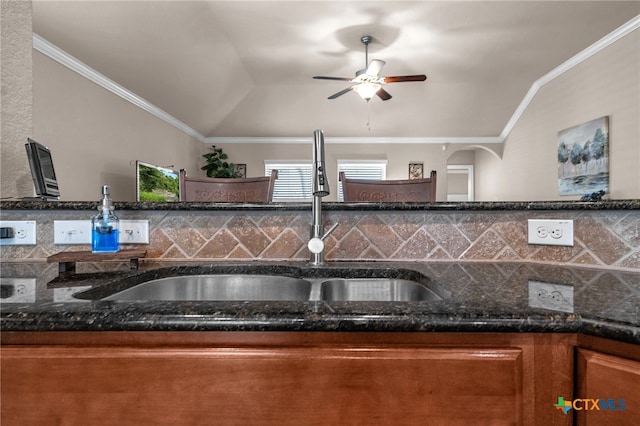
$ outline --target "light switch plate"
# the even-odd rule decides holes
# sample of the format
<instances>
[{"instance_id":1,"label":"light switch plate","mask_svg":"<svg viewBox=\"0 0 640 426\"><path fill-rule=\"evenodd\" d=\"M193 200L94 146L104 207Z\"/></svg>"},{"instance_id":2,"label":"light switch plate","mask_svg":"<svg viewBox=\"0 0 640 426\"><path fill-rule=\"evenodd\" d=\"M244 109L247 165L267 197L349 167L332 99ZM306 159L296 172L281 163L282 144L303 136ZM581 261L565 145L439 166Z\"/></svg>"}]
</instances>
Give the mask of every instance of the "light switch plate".
<instances>
[{"instance_id":1,"label":"light switch plate","mask_svg":"<svg viewBox=\"0 0 640 426\"><path fill-rule=\"evenodd\" d=\"M84 244L91 244L91 220L65 220L63 221L54 221L54 244L60 245L69 244L79 245Z\"/></svg>"},{"instance_id":2,"label":"light switch plate","mask_svg":"<svg viewBox=\"0 0 640 426\"><path fill-rule=\"evenodd\" d=\"M0 221L0 227L4 227L13 228L13 238L0 238L0 245L36 245L36 221Z\"/></svg>"},{"instance_id":3,"label":"light switch plate","mask_svg":"<svg viewBox=\"0 0 640 426\"><path fill-rule=\"evenodd\" d=\"M71 220L69 221L54 221L54 244L92 244L91 227L91 220ZM148 220L119 220L119 244L149 244L149 230Z\"/></svg>"},{"instance_id":4,"label":"light switch plate","mask_svg":"<svg viewBox=\"0 0 640 426\"><path fill-rule=\"evenodd\" d=\"M120 220L119 244L149 244L149 220Z\"/></svg>"}]
</instances>

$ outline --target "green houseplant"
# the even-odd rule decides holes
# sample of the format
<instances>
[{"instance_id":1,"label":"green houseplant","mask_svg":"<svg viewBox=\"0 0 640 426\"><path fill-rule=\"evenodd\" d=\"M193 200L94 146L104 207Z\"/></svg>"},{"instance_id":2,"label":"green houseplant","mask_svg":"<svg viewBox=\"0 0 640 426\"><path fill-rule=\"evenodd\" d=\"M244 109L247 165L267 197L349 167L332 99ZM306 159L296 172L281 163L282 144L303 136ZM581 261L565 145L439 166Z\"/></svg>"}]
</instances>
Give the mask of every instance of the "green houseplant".
<instances>
[{"instance_id":1,"label":"green houseplant","mask_svg":"<svg viewBox=\"0 0 640 426\"><path fill-rule=\"evenodd\" d=\"M226 153L223 152L223 149L217 148L215 145L211 147L211 152L204 154L203 156L206 160L206 165L200 168L206 171L207 177L220 178L238 178L243 176L236 170L236 165L227 161L228 157Z\"/></svg>"}]
</instances>

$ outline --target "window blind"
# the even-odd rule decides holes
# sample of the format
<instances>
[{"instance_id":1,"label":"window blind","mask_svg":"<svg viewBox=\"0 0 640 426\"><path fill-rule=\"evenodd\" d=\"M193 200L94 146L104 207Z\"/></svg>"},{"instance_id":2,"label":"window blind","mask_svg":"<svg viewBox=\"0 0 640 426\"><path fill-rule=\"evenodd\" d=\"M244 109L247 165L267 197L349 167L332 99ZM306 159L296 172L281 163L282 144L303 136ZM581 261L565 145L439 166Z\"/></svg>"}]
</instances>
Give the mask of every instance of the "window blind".
<instances>
[{"instance_id":1,"label":"window blind","mask_svg":"<svg viewBox=\"0 0 640 426\"><path fill-rule=\"evenodd\" d=\"M280 202L287 202L312 201L312 164L310 161L306 162L293 162L271 161L266 160L265 163L265 176L270 175L272 170L278 170L278 178L275 182L274 186L273 201Z\"/></svg>"}]
</instances>

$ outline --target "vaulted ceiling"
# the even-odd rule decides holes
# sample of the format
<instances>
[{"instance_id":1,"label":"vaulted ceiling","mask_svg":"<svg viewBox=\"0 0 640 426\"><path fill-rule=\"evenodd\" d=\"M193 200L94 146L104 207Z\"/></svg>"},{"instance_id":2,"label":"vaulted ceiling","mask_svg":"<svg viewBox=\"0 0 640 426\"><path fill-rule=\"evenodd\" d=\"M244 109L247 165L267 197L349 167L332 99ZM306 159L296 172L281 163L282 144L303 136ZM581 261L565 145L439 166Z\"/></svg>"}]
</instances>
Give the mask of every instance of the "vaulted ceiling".
<instances>
[{"instance_id":1,"label":"vaulted ceiling","mask_svg":"<svg viewBox=\"0 0 640 426\"><path fill-rule=\"evenodd\" d=\"M333 136L426 137L487 137L499 135L535 81L640 14L640 2L634 1L225 1L64 1L34 0L33 5L33 32L206 137L296 137L309 134L318 127ZM314 75L350 77L365 65L364 47L359 40L364 34L373 36L368 57L387 61L380 75L427 74L427 82L391 83L384 87L394 98L384 102L374 97L368 104L353 91L332 101L326 97L348 86L348 82L313 80Z\"/></svg>"}]
</instances>

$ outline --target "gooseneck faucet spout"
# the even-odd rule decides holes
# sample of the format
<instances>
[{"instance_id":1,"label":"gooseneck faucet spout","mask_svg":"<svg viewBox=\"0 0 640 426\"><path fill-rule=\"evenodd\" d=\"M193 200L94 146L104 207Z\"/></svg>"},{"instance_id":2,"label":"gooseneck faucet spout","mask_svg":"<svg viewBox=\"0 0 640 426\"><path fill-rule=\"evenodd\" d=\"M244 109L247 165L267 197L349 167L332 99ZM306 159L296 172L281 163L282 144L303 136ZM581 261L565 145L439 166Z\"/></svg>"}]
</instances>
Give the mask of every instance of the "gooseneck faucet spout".
<instances>
[{"instance_id":1,"label":"gooseneck faucet spout","mask_svg":"<svg viewBox=\"0 0 640 426\"><path fill-rule=\"evenodd\" d=\"M324 241L338 225L336 222L325 234L322 222L322 198L330 194L330 190L326 175L324 148L324 136L322 130L314 130L314 137L312 161L313 161L312 208L313 222L311 226L311 238L307 246L311 252L311 265L320 265L324 264Z\"/></svg>"},{"instance_id":2,"label":"gooseneck faucet spout","mask_svg":"<svg viewBox=\"0 0 640 426\"><path fill-rule=\"evenodd\" d=\"M312 159L313 163L313 171L314 175L312 192L314 196L324 197L330 194L329 184L326 177L324 147L324 138L322 130L314 130L314 139Z\"/></svg>"}]
</instances>

